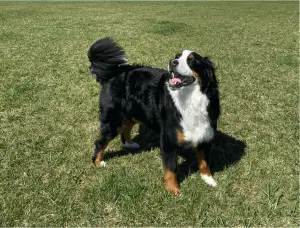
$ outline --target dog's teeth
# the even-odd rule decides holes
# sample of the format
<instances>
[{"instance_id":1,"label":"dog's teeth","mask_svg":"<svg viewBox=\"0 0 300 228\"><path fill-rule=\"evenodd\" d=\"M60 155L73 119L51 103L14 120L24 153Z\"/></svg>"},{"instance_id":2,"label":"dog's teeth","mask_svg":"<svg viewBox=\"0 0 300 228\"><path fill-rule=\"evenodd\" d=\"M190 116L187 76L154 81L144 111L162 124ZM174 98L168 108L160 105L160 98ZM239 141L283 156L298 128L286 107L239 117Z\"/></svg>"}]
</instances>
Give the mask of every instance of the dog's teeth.
<instances>
[{"instance_id":1,"label":"dog's teeth","mask_svg":"<svg viewBox=\"0 0 300 228\"><path fill-rule=\"evenodd\" d=\"M176 77L175 76L173 72L172 73L172 78Z\"/></svg>"}]
</instances>

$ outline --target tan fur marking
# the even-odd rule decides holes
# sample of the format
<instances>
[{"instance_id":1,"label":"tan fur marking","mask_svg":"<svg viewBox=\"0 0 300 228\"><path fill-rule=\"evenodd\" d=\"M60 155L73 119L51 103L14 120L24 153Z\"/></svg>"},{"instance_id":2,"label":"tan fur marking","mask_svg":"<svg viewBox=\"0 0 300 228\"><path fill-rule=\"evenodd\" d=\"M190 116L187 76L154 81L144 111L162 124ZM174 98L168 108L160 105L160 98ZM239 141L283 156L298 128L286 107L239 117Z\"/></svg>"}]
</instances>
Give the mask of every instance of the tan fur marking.
<instances>
[{"instance_id":1,"label":"tan fur marking","mask_svg":"<svg viewBox=\"0 0 300 228\"><path fill-rule=\"evenodd\" d=\"M99 165L101 161L103 161L104 152L108 144L107 144L97 153L97 157L94 162L96 164L94 165Z\"/></svg>"},{"instance_id":2,"label":"tan fur marking","mask_svg":"<svg viewBox=\"0 0 300 228\"><path fill-rule=\"evenodd\" d=\"M211 172L209 168L206 160L205 159L205 154L203 150L197 150L196 153L197 157L198 165L200 172L204 175L211 176Z\"/></svg>"},{"instance_id":3,"label":"tan fur marking","mask_svg":"<svg viewBox=\"0 0 300 228\"><path fill-rule=\"evenodd\" d=\"M198 81L198 83L201 89L201 87L202 83L201 78L198 73L192 70L193 75L195 76Z\"/></svg>"},{"instance_id":4,"label":"tan fur marking","mask_svg":"<svg viewBox=\"0 0 300 228\"><path fill-rule=\"evenodd\" d=\"M165 169L164 174L164 178L166 187L168 191L169 191L176 196L179 196L180 194L179 183L178 185L177 177L175 173L169 170Z\"/></svg>"},{"instance_id":5,"label":"tan fur marking","mask_svg":"<svg viewBox=\"0 0 300 228\"><path fill-rule=\"evenodd\" d=\"M184 132L182 132L179 130L177 130L177 139L178 143L183 143L185 141L185 137L183 133Z\"/></svg>"},{"instance_id":6,"label":"tan fur marking","mask_svg":"<svg viewBox=\"0 0 300 228\"><path fill-rule=\"evenodd\" d=\"M188 58L190 60L194 58L194 57L192 54L188 55L187 59Z\"/></svg>"}]
</instances>

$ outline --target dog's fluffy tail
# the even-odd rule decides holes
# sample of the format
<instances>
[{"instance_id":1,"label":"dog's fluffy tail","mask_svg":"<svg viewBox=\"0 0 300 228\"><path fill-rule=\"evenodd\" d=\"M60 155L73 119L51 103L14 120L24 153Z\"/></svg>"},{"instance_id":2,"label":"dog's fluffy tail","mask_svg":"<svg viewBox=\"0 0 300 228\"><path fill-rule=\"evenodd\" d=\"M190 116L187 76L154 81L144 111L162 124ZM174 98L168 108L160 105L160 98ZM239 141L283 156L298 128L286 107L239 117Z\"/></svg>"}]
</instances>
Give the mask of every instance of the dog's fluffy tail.
<instances>
[{"instance_id":1,"label":"dog's fluffy tail","mask_svg":"<svg viewBox=\"0 0 300 228\"><path fill-rule=\"evenodd\" d=\"M88 52L88 57L91 64L90 69L91 73L95 74L98 82L106 81L112 78L117 76L118 69L119 65L127 62L128 61L126 57L125 53L111 38L107 37L98 40L91 46Z\"/></svg>"}]
</instances>

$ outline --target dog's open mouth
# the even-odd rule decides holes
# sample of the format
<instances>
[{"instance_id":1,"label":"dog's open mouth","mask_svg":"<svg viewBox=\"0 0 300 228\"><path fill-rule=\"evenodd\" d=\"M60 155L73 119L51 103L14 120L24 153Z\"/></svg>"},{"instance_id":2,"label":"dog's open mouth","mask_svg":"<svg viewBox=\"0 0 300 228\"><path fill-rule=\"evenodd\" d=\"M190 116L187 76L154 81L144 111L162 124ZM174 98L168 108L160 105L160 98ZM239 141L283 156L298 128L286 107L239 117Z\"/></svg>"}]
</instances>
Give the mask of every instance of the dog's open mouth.
<instances>
[{"instance_id":1,"label":"dog's open mouth","mask_svg":"<svg viewBox=\"0 0 300 228\"><path fill-rule=\"evenodd\" d=\"M172 72L171 74L172 78L169 81L169 85L170 89L175 90L185 86L188 86L194 83L196 79L194 76L184 76L177 73Z\"/></svg>"}]
</instances>

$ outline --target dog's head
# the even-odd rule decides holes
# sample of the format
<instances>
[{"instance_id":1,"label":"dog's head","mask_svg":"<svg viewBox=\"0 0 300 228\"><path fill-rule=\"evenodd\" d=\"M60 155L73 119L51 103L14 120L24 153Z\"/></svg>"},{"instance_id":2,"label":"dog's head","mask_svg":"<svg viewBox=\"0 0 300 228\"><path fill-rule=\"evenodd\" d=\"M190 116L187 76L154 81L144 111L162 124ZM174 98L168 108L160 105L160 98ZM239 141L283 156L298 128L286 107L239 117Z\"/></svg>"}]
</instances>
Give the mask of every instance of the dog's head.
<instances>
[{"instance_id":1,"label":"dog's head","mask_svg":"<svg viewBox=\"0 0 300 228\"><path fill-rule=\"evenodd\" d=\"M169 89L176 90L188 87L192 85L198 85L203 93L208 87L211 82L216 82L215 69L213 64L208 57L203 57L195 52L189 50L185 50L175 56L175 58L170 60L168 69L171 74L171 78L169 81Z\"/></svg>"}]
</instances>

